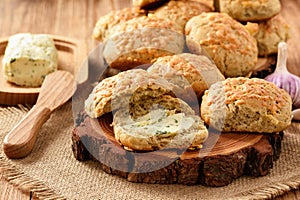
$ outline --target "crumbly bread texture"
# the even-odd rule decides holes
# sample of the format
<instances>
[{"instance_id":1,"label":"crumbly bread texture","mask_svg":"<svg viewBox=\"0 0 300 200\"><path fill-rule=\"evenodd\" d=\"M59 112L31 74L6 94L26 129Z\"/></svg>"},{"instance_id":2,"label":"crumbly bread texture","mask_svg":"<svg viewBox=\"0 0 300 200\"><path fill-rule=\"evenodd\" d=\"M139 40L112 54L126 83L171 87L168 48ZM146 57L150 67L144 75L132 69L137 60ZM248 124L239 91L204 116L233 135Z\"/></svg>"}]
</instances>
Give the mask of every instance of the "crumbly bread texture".
<instances>
[{"instance_id":1,"label":"crumbly bread texture","mask_svg":"<svg viewBox=\"0 0 300 200\"><path fill-rule=\"evenodd\" d=\"M106 42L103 53L104 58L110 67L122 70L126 70L131 69L140 65L148 64L152 63L159 57L181 53L184 51L184 36L179 27L177 27L175 23L169 20L159 18L155 16L143 17L135 18L120 24L116 25L109 30L109 38Z\"/></svg>"},{"instance_id":2,"label":"crumbly bread texture","mask_svg":"<svg viewBox=\"0 0 300 200\"><path fill-rule=\"evenodd\" d=\"M235 19L239 21L257 21L269 19L280 12L281 8L280 0L221 0L220 3L220 11L228 14Z\"/></svg>"},{"instance_id":3,"label":"crumbly bread texture","mask_svg":"<svg viewBox=\"0 0 300 200\"><path fill-rule=\"evenodd\" d=\"M199 54L203 54L204 51L212 58L219 69L224 75L226 77L231 77L246 76L250 74L256 65L258 53L256 40L251 35L244 26L226 14L224 13L214 13L203 13L190 19L187 23L185 28L186 42L189 49L192 53Z\"/></svg>"},{"instance_id":4,"label":"crumbly bread texture","mask_svg":"<svg viewBox=\"0 0 300 200\"><path fill-rule=\"evenodd\" d=\"M196 93L196 99L200 100L205 90L207 90L212 84L225 79L223 75L216 66L213 61L206 56L202 55L197 55L189 53L177 54L179 55L167 56L158 58L156 62L146 70L151 73L158 75L172 84L179 87L178 90L183 92L182 96L183 95L187 96L187 98L181 97L189 102L193 102L193 98L191 90L194 91L194 96ZM177 93L180 94L180 92Z\"/></svg>"},{"instance_id":5,"label":"crumbly bread texture","mask_svg":"<svg viewBox=\"0 0 300 200\"><path fill-rule=\"evenodd\" d=\"M92 33L93 38L99 40L99 41L103 41L107 39L107 33L109 29L115 25L129 20L135 18L143 16L146 16L146 12L144 10L137 8L123 8L125 9L118 10L114 10L105 15L100 17L97 22L93 30L93 35Z\"/></svg>"},{"instance_id":6,"label":"crumbly bread texture","mask_svg":"<svg viewBox=\"0 0 300 200\"><path fill-rule=\"evenodd\" d=\"M278 15L276 15L270 19L265 21L258 22L258 26L259 26L257 35L255 33L255 38L257 41L258 48L258 52L260 56L266 56L272 54L274 54L278 52L278 44L283 41L287 41L290 37L290 30L289 26L282 16Z\"/></svg>"},{"instance_id":7,"label":"crumbly bread texture","mask_svg":"<svg viewBox=\"0 0 300 200\"><path fill-rule=\"evenodd\" d=\"M41 86L44 80L45 76L57 70L58 66L58 53L53 40L49 35L43 34L39 34L21 33L12 36L9 38L7 46L5 50L4 56L2 61L4 78L8 81L17 85L29 87L37 87Z\"/></svg>"},{"instance_id":8,"label":"crumbly bread texture","mask_svg":"<svg viewBox=\"0 0 300 200\"><path fill-rule=\"evenodd\" d=\"M199 15L203 12L211 12L212 10L210 7L205 4L196 1L190 0L179 0L177 1L171 1L157 9L153 14L161 18L168 19L174 22L179 25L182 29L184 32L184 28L188 20L195 16Z\"/></svg>"},{"instance_id":9,"label":"crumbly bread texture","mask_svg":"<svg viewBox=\"0 0 300 200\"><path fill-rule=\"evenodd\" d=\"M292 111L292 103L291 98L288 93L278 87L274 84L262 79L254 78L250 79L248 78L241 77L237 78L229 78L224 81L215 83L205 92L201 106L201 116L204 121L211 126L220 131L229 132L248 132L271 133L283 131L285 129L290 125L292 116L291 109Z\"/></svg>"},{"instance_id":10,"label":"crumbly bread texture","mask_svg":"<svg viewBox=\"0 0 300 200\"><path fill-rule=\"evenodd\" d=\"M101 116L106 113L108 113L112 111L111 106L111 100L114 89L115 88L117 84L119 79L123 79L121 78L123 77L125 72L122 72L115 75L116 76L109 77L104 79L96 85L85 102L85 110L88 115L93 118L96 118Z\"/></svg>"},{"instance_id":11,"label":"crumbly bread texture","mask_svg":"<svg viewBox=\"0 0 300 200\"><path fill-rule=\"evenodd\" d=\"M147 151L156 150L166 148L182 148L197 149L202 147L202 144L208 136L208 132L203 122L198 115L195 115L194 111L182 100L167 95L163 95L157 98L148 98L141 101L136 101L132 103L130 109L121 109L116 112L113 117L113 127L116 140L128 150Z\"/></svg>"},{"instance_id":12,"label":"crumbly bread texture","mask_svg":"<svg viewBox=\"0 0 300 200\"><path fill-rule=\"evenodd\" d=\"M173 95L172 88L170 84L167 81L160 78L158 76L152 75L146 71L141 69L134 69L122 72L114 76L107 78L103 80L97 85L95 87L85 102L85 110L88 115L93 118L99 117L106 113L120 109L122 107L128 107L131 101L136 101L139 99L156 98L163 94Z\"/></svg>"}]
</instances>

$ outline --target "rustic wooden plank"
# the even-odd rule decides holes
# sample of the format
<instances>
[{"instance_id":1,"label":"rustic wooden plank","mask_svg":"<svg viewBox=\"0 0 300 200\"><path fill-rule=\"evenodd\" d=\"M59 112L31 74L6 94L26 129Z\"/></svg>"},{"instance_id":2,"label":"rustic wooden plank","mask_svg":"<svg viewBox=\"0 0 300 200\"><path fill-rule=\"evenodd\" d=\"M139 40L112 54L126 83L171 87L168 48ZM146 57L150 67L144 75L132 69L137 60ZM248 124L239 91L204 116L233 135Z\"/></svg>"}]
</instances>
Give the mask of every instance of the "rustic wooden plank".
<instances>
[{"instance_id":1,"label":"rustic wooden plank","mask_svg":"<svg viewBox=\"0 0 300 200\"><path fill-rule=\"evenodd\" d=\"M286 19L290 26L291 30L291 38L288 43L289 47L288 52L288 56L287 65L290 72L300 76L300 48L298 42L299 40L300 42L300 24L299 17L295 16L299 16L300 10L300 1L292 0L288 1L282 1L282 9L281 13L284 18Z\"/></svg>"}]
</instances>

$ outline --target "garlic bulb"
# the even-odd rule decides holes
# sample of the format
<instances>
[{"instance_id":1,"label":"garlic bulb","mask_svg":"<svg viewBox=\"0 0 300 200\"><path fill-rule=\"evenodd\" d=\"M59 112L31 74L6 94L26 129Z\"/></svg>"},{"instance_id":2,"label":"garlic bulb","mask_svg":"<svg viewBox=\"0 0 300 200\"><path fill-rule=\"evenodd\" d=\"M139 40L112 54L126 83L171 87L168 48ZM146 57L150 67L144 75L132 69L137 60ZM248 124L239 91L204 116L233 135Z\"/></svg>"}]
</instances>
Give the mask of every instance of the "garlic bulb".
<instances>
[{"instance_id":1,"label":"garlic bulb","mask_svg":"<svg viewBox=\"0 0 300 200\"><path fill-rule=\"evenodd\" d=\"M264 78L268 81L272 82L278 87L283 89L290 94L291 97L293 102L293 106L296 108L300 108L300 78L297 76L292 74L288 71L286 66L287 58L287 44L284 42L280 42L278 46L278 55L276 68L274 72L270 75Z\"/></svg>"}]
</instances>

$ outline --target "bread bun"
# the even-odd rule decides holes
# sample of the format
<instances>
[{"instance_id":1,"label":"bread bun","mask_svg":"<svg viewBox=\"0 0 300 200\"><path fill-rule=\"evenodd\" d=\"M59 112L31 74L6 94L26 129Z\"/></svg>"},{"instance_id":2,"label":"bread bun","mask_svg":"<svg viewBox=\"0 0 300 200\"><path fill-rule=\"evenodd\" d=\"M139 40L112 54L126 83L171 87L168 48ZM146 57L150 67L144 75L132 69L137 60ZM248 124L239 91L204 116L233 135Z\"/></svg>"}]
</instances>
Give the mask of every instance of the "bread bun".
<instances>
[{"instance_id":1,"label":"bread bun","mask_svg":"<svg viewBox=\"0 0 300 200\"><path fill-rule=\"evenodd\" d=\"M276 16L271 18L271 19L264 21L258 22L258 32L259 33L255 34L255 39L257 40L258 48L258 52L260 56L266 56L272 54L274 54L278 52L278 44L283 41L285 41L285 42L289 39L290 35L290 31L289 26L285 20L280 15L276 15Z\"/></svg>"},{"instance_id":2,"label":"bread bun","mask_svg":"<svg viewBox=\"0 0 300 200\"><path fill-rule=\"evenodd\" d=\"M224 13L202 13L188 21L185 28L186 42L189 49L192 53L199 54L203 54L203 51L207 53L213 60L221 72L226 77L248 76L256 66L258 54L256 40L250 34L244 26L226 14Z\"/></svg>"},{"instance_id":3,"label":"bread bun","mask_svg":"<svg viewBox=\"0 0 300 200\"><path fill-rule=\"evenodd\" d=\"M220 131L229 132L248 132L271 133L283 131L285 129L290 125L292 113L291 114L292 106L291 98L288 93L278 87L274 84L262 79L254 78L250 79L248 78L240 77L238 78L229 78L224 81L213 84L205 93L201 106L201 117L206 123Z\"/></svg>"},{"instance_id":4,"label":"bread bun","mask_svg":"<svg viewBox=\"0 0 300 200\"><path fill-rule=\"evenodd\" d=\"M104 58L110 67L122 70L127 70L145 64L153 63L158 57L177 54L182 52L184 48L184 37L181 30L171 21L153 16L149 17L143 17L135 18L120 24L116 25L109 30L108 36L109 38L106 42L103 53Z\"/></svg>"},{"instance_id":5,"label":"bread bun","mask_svg":"<svg viewBox=\"0 0 300 200\"><path fill-rule=\"evenodd\" d=\"M157 98L150 98L134 102L130 108L131 109L121 109L114 113L113 122L113 127L116 140L128 150L149 151L167 148L184 148L197 149L202 147L202 144L208 136L208 132L203 122L198 115L195 115L194 111L182 100L167 95L163 95Z\"/></svg>"},{"instance_id":6,"label":"bread bun","mask_svg":"<svg viewBox=\"0 0 300 200\"><path fill-rule=\"evenodd\" d=\"M280 0L226 0L221 0L220 3L220 11L228 14L235 19L239 21L257 21L269 19L280 12L281 8Z\"/></svg>"},{"instance_id":7,"label":"bread bun","mask_svg":"<svg viewBox=\"0 0 300 200\"><path fill-rule=\"evenodd\" d=\"M183 93L183 94L177 97L187 100L190 103L193 99L190 89L194 91L199 100L200 100L205 90L206 90L214 83L218 81L223 81L225 78L213 62L207 57L203 55L197 55L189 53L177 54L179 55L167 56L158 58L156 62L146 70L150 73L158 75L172 84L179 87ZM186 96L186 98L183 97Z\"/></svg>"},{"instance_id":8,"label":"bread bun","mask_svg":"<svg viewBox=\"0 0 300 200\"><path fill-rule=\"evenodd\" d=\"M107 33L111 27L112 28L115 25L129 20L135 18L143 16L146 16L146 12L144 10L137 8L123 8L125 9L118 10L114 10L105 15L100 17L97 22L93 30L93 34L92 35L94 39L96 39L101 42L106 40L107 38Z\"/></svg>"},{"instance_id":9,"label":"bread bun","mask_svg":"<svg viewBox=\"0 0 300 200\"><path fill-rule=\"evenodd\" d=\"M211 12L212 10L210 7L202 3L196 1L190 0L180 0L176 1L171 1L164 5L158 8L153 14L161 18L168 19L174 22L179 25L182 29L184 32L184 28L186 24L189 19L202 13L203 12Z\"/></svg>"},{"instance_id":10,"label":"bread bun","mask_svg":"<svg viewBox=\"0 0 300 200\"><path fill-rule=\"evenodd\" d=\"M150 74L146 71L141 69L134 69L122 72L116 75L105 79L96 85L85 102L85 110L88 115L93 118L99 117L106 113L116 110L122 107L128 107L129 103L134 100L138 99L155 98L165 94L174 95L171 85L166 81L156 76Z\"/></svg>"}]
</instances>

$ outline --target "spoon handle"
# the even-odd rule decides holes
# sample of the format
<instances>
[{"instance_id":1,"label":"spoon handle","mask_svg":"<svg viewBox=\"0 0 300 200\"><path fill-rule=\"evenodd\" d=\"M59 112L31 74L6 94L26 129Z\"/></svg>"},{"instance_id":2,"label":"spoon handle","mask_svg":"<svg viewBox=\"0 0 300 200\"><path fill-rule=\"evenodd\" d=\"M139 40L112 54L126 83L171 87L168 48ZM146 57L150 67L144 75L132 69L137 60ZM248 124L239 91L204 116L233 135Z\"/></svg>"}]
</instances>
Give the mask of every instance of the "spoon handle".
<instances>
[{"instance_id":1,"label":"spoon handle","mask_svg":"<svg viewBox=\"0 0 300 200\"><path fill-rule=\"evenodd\" d=\"M34 146L37 136L39 130L42 126L49 118L51 114L51 110L49 108L41 106L37 106L35 105L19 123L7 134L4 140L3 145L3 149L5 154L10 158L22 158L28 155L32 150Z\"/></svg>"}]
</instances>

